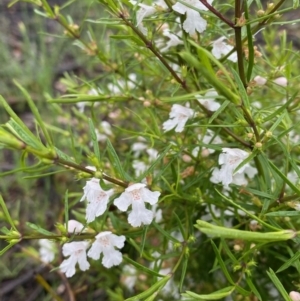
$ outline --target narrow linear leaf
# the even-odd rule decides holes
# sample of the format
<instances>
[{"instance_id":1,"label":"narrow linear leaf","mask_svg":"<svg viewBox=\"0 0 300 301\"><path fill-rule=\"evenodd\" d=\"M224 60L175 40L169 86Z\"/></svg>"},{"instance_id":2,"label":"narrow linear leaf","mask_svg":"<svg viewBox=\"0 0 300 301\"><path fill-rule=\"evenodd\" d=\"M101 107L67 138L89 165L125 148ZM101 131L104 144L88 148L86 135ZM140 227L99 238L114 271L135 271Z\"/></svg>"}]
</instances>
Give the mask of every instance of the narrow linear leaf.
<instances>
[{"instance_id":1,"label":"narrow linear leaf","mask_svg":"<svg viewBox=\"0 0 300 301\"><path fill-rule=\"evenodd\" d=\"M26 222L26 225L32 229L36 230L38 232L47 236L55 236L55 234L52 234L54 233L48 231L37 225L29 222Z\"/></svg>"},{"instance_id":2,"label":"narrow linear leaf","mask_svg":"<svg viewBox=\"0 0 300 301\"><path fill-rule=\"evenodd\" d=\"M99 146L98 142L97 137L96 131L92 120L89 117L88 121L89 123L89 127L91 138L93 144L94 152L99 163L101 160Z\"/></svg>"},{"instance_id":3,"label":"narrow linear leaf","mask_svg":"<svg viewBox=\"0 0 300 301\"><path fill-rule=\"evenodd\" d=\"M233 285L235 284L230 275L222 258L217 247L213 241L211 239L211 243L217 258L218 263L226 278L229 282L229 283Z\"/></svg>"},{"instance_id":4,"label":"narrow linear leaf","mask_svg":"<svg viewBox=\"0 0 300 301\"><path fill-rule=\"evenodd\" d=\"M131 179L127 173L124 170L122 166L118 156L116 152L109 139L107 139L107 149L110 160L115 170L121 178L123 180L130 181Z\"/></svg>"},{"instance_id":5,"label":"narrow linear leaf","mask_svg":"<svg viewBox=\"0 0 300 301\"><path fill-rule=\"evenodd\" d=\"M295 256L293 256L282 265L276 272L277 273L281 272L285 270L291 266L292 266L294 262L298 260L300 257L300 251L297 252L293 255Z\"/></svg>"},{"instance_id":6,"label":"narrow linear leaf","mask_svg":"<svg viewBox=\"0 0 300 301\"><path fill-rule=\"evenodd\" d=\"M285 301L289 301L291 300L288 294L284 288L284 287L276 275L274 271L270 268L267 272L268 275L276 287L284 299Z\"/></svg>"},{"instance_id":7,"label":"narrow linear leaf","mask_svg":"<svg viewBox=\"0 0 300 301\"><path fill-rule=\"evenodd\" d=\"M210 294L204 294L200 295L192 292L187 290L185 294L181 294L185 297L192 297L194 298L190 300L219 300L224 298L230 295L235 289L235 287L234 286L230 286L214 292Z\"/></svg>"},{"instance_id":8,"label":"narrow linear leaf","mask_svg":"<svg viewBox=\"0 0 300 301\"><path fill-rule=\"evenodd\" d=\"M3 211L4 216L7 221L16 232L18 232L17 228L15 226L13 221L11 217L4 201L2 197L2 195L0 195L0 205Z\"/></svg>"}]
</instances>

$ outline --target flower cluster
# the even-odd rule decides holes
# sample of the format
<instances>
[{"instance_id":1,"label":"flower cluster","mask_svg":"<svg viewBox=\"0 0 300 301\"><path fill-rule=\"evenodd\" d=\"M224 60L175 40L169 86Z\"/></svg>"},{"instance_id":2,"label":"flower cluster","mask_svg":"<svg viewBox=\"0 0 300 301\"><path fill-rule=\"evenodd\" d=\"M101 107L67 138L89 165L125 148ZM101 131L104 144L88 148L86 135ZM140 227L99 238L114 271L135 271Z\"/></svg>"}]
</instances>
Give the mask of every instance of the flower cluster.
<instances>
[{"instance_id":1,"label":"flower cluster","mask_svg":"<svg viewBox=\"0 0 300 301\"><path fill-rule=\"evenodd\" d=\"M101 254L103 254L102 260L102 264L107 268L120 264L122 260L122 253L115 249L124 247L125 235L118 236L109 231L105 231L95 235L95 240L91 246L89 241L76 241L64 244L62 251L63 255L70 257L62 262L60 266L61 271L65 273L67 277L72 277L75 273L75 268L77 263L82 271L89 269L90 265L86 258L89 257L95 260L99 259ZM146 184L136 183L128 187L119 197L114 200L114 204L120 211L126 211L131 204L132 210L128 217L128 221L132 226L137 227L143 225L149 225L152 221L154 217L153 211L146 208L145 203L153 205L157 203L161 192L153 192L146 188ZM87 182L83 189L84 193L80 201L87 200L86 217L87 224L93 221L99 216L103 215L107 209L110 196L114 193L113 189L107 190L102 189L99 179L93 178ZM81 223L72 220L68 223L67 227L69 233L77 234L84 231L84 227ZM55 257L47 258L45 251L41 254L46 262ZM90 169L95 170L93 167L86 167ZM43 248L47 248L46 243Z\"/></svg>"},{"instance_id":2,"label":"flower cluster","mask_svg":"<svg viewBox=\"0 0 300 301\"><path fill-rule=\"evenodd\" d=\"M95 236L95 240L91 246L89 241L76 241L64 244L63 247L62 252L64 256L69 256L69 258L63 261L60 266L61 271L65 273L67 277L72 277L75 273L75 269L77 262L81 271L89 270L90 265L86 258L89 257L95 260L99 259L101 254L103 254L102 263L104 267L109 268L116 265L120 264L122 260L122 253L114 248L123 248L125 240L125 236L118 236L109 231L104 231ZM90 247L88 253L87 254L87 249Z\"/></svg>"}]
</instances>

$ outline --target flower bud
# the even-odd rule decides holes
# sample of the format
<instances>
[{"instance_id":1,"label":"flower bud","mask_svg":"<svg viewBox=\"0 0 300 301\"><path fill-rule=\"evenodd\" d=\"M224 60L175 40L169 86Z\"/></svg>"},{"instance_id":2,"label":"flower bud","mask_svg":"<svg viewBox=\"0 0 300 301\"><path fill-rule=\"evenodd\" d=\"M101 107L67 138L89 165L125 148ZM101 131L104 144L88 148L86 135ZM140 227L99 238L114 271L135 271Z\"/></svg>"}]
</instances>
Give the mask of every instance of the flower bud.
<instances>
[{"instance_id":1,"label":"flower bud","mask_svg":"<svg viewBox=\"0 0 300 301\"><path fill-rule=\"evenodd\" d=\"M276 78L274 81L273 79L273 83L274 83L280 86L285 87L287 86L288 82L286 78L284 77L280 77Z\"/></svg>"},{"instance_id":2,"label":"flower bud","mask_svg":"<svg viewBox=\"0 0 300 301\"><path fill-rule=\"evenodd\" d=\"M299 292L293 291L292 290L289 294L289 298L290 297L292 301L300 301L300 296Z\"/></svg>"},{"instance_id":3,"label":"flower bud","mask_svg":"<svg viewBox=\"0 0 300 301\"><path fill-rule=\"evenodd\" d=\"M263 17L265 15L265 11L263 10L258 10L256 14L258 18L259 17Z\"/></svg>"},{"instance_id":4,"label":"flower bud","mask_svg":"<svg viewBox=\"0 0 300 301\"><path fill-rule=\"evenodd\" d=\"M266 84L267 80L266 78L259 76L255 76L257 77L253 77L255 78L253 79L258 86L262 86Z\"/></svg>"}]
</instances>

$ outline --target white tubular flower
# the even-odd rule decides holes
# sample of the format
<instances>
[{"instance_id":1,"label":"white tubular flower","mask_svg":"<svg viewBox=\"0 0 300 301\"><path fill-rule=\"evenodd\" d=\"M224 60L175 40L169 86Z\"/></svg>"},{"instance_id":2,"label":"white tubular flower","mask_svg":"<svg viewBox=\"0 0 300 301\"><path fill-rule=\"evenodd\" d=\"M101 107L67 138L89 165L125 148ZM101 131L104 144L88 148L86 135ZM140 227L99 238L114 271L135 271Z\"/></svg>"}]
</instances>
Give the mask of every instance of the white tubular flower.
<instances>
[{"instance_id":1,"label":"white tubular flower","mask_svg":"<svg viewBox=\"0 0 300 301\"><path fill-rule=\"evenodd\" d=\"M55 244L53 241L46 239L40 239L38 242L40 246L39 251L40 256L41 260L45 263L49 263L53 261L55 257Z\"/></svg>"},{"instance_id":2,"label":"white tubular flower","mask_svg":"<svg viewBox=\"0 0 300 301\"><path fill-rule=\"evenodd\" d=\"M161 48L161 52L163 52L167 51L170 47L174 47L178 45L183 44L183 41L179 39L180 38L176 35L170 32L169 29L165 29L163 32L163 35L169 38L169 40L166 45L165 47Z\"/></svg>"},{"instance_id":3,"label":"white tubular flower","mask_svg":"<svg viewBox=\"0 0 300 301\"><path fill-rule=\"evenodd\" d=\"M229 45L228 44L224 42L225 37L221 37L213 42L212 45L213 46L212 50L212 54L218 59L219 59L223 56L226 56L233 48L233 46ZM233 52L227 59L233 62L237 62L237 56L236 52Z\"/></svg>"},{"instance_id":4,"label":"white tubular flower","mask_svg":"<svg viewBox=\"0 0 300 301\"><path fill-rule=\"evenodd\" d=\"M194 110L191 109L177 104L174 104L171 109L171 111L169 115L170 119L163 123L163 128L164 132L168 131L174 128L175 128L175 132L182 132L184 129L184 127L189 118L191 118L194 114Z\"/></svg>"},{"instance_id":5,"label":"white tubular flower","mask_svg":"<svg viewBox=\"0 0 300 301\"><path fill-rule=\"evenodd\" d=\"M125 236L118 236L109 231L105 231L100 233L95 237L96 239L88 252L88 257L93 258L91 259L97 260L100 258L100 254L103 253L102 264L107 268L118 265L122 262L122 253L114 248L124 248Z\"/></svg>"},{"instance_id":6,"label":"white tubular flower","mask_svg":"<svg viewBox=\"0 0 300 301\"><path fill-rule=\"evenodd\" d=\"M214 89L209 89L203 97L202 97L199 95L195 95L195 96L201 105L202 104L207 110L212 111L216 111L220 108L220 104L219 103L215 101L215 99L218 95L217 91Z\"/></svg>"},{"instance_id":7,"label":"white tubular flower","mask_svg":"<svg viewBox=\"0 0 300 301\"><path fill-rule=\"evenodd\" d=\"M207 24L206 20L204 20L198 12L185 5L181 3L177 2L176 4L172 6L173 10L179 13L180 14L186 14L186 19L183 24L183 29L188 33L193 36L197 30L200 34L201 33L206 29ZM184 2L200 10L207 11L208 9L207 7L203 5L200 1L196 0L185 0ZM209 0L207 1L210 5L211 4L213 0Z\"/></svg>"},{"instance_id":8,"label":"white tubular flower","mask_svg":"<svg viewBox=\"0 0 300 301\"><path fill-rule=\"evenodd\" d=\"M249 178L253 178L256 173L257 173L256 169L247 164L242 167L233 175L234 171L242 161L244 161L250 154L240 149L234 148L233 149L227 148L223 148L221 153L219 157L219 164L221 165L221 169L215 168L210 179L212 183L222 183L226 188L231 183L239 185L243 185L248 183L244 175L245 173Z\"/></svg>"},{"instance_id":9,"label":"white tubular flower","mask_svg":"<svg viewBox=\"0 0 300 301\"><path fill-rule=\"evenodd\" d=\"M113 189L107 190L109 191L104 191L101 187L99 181L99 179L93 178L91 180L86 182L86 186L82 189L84 190L84 194L80 201L87 199L86 218L87 222L89 223L95 220L95 218L101 215L106 211L109 198L113 193Z\"/></svg>"},{"instance_id":10,"label":"white tubular flower","mask_svg":"<svg viewBox=\"0 0 300 301\"><path fill-rule=\"evenodd\" d=\"M300 301L300 293L295 291L291 291L289 294L289 298L290 297L292 301Z\"/></svg>"},{"instance_id":11,"label":"white tubular flower","mask_svg":"<svg viewBox=\"0 0 300 301\"><path fill-rule=\"evenodd\" d=\"M64 256L70 256L69 258L64 260L61 264L60 267L61 271L65 273L67 278L68 277L72 277L75 273L75 267L78 262L80 270L85 271L89 269L90 265L87 259L86 251L89 245L89 243L84 241L79 241L81 242L73 242L64 244L63 247L62 251Z\"/></svg>"},{"instance_id":12,"label":"white tubular flower","mask_svg":"<svg viewBox=\"0 0 300 301\"><path fill-rule=\"evenodd\" d=\"M119 197L115 199L114 204L118 209L122 211L126 211L131 204L132 206L132 210L128 217L128 222L134 227L138 227L143 224L148 225L152 222L153 218L153 212L145 208L145 201L153 205L157 203L160 195L160 192L157 191L153 192L146 188L146 184L136 183L126 188L124 192Z\"/></svg>"},{"instance_id":13,"label":"white tubular flower","mask_svg":"<svg viewBox=\"0 0 300 301\"><path fill-rule=\"evenodd\" d=\"M77 234L81 233L84 228L84 225L79 222L75 220L70 220L68 221L68 225L67 227L68 233L72 233Z\"/></svg>"}]
</instances>

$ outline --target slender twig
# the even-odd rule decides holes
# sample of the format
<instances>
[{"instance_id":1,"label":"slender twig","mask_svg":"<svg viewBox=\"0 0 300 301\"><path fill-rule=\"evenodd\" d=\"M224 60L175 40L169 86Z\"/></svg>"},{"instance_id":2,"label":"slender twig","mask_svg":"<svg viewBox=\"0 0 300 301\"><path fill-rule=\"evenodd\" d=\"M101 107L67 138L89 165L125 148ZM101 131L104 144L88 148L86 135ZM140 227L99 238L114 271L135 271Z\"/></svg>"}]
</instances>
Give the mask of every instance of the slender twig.
<instances>
[{"instance_id":1,"label":"slender twig","mask_svg":"<svg viewBox=\"0 0 300 301\"><path fill-rule=\"evenodd\" d=\"M159 52L153 44L152 41L148 40L141 32L138 28L136 28L132 22L128 20L123 12L119 12L119 16L127 26L129 26L139 37L144 43L147 48L155 55L168 70L177 82L181 85L183 89L188 90L185 80L181 79L175 71L168 63L165 59Z\"/></svg>"},{"instance_id":2,"label":"slender twig","mask_svg":"<svg viewBox=\"0 0 300 301\"><path fill-rule=\"evenodd\" d=\"M208 10L214 14L221 20L231 27L232 28L234 28L235 24L231 21L229 20L218 11L212 6L206 1L208 0L199 0L204 6L208 8Z\"/></svg>"}]
</instances>

